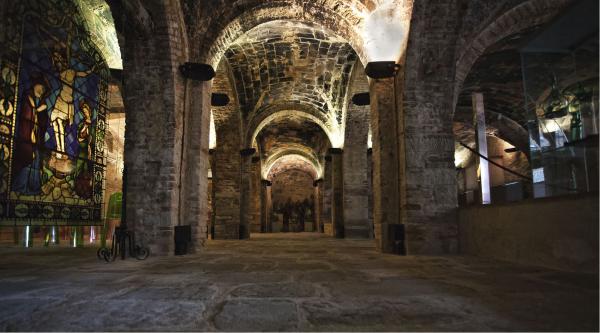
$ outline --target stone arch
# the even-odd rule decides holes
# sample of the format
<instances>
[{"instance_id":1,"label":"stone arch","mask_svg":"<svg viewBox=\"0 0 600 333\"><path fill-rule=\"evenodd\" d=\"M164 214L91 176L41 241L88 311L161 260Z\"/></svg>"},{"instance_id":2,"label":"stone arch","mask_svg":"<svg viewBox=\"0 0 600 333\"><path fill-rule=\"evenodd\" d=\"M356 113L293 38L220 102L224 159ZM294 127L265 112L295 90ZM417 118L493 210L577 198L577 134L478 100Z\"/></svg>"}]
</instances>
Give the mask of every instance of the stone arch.
<instances>
[{"instance_id":1,"label":"stone arch","mask_svg":"<svg viewBox=\"0 0 600 333\"><path fill-rule=\"evenodd\" d=\"M269 112L261 112L258 117L252 119L246 131L245 141L247 146L254 145L257 136L265 126L272 122L286 117L295 116L312 122L318 125L326 134L332 146L336 143L339 143L339 139L336 135L340 134L331 130L323 120L322 118L314 114L314 112L307 111L307 107L297 107L300 105L281 105L281 106L270 108Z\"/></svg>"},{"instance_id":2,"label":"stone arch","mask_svg":"<svg viewBox=\"0 0 600 333\"><path fill-rule=\"evenodd\" d=\"M272 159L268 159L265 163L263 172L262 173L263 178L269 180L273 178L278 172L273 172L273 168L274 168L279 164L289 162L286 160L293 158L305 162L304 168L300 168L314 178L312 179L317 179L321 177L322 173L322 167L319 163L319 161L315 159L311 156L304 153L300 151L289 149L291 150L284 151L278 155L274 155Z\"/></svg>"},{"instance_id":3,"label":"stone arch","mask_svg":"<svg viewBox=\"0 0 600 333\"><path fill-rule=\"evenodd\" d=\"M505 38L520 31L545 23L558 13L558 11L573 1L571 0L529 0L518 4L502 12L494 20L484 22L482 27L478 29L479 33L473 38L462 48L463 52L457 52L456 61L456 66L454 78L454 96L452 110L454 112L463 83L478 58L483 55L488 47ZM502 7L506 3L501 3L498 7Z\"/></svg>"}]
</instances>

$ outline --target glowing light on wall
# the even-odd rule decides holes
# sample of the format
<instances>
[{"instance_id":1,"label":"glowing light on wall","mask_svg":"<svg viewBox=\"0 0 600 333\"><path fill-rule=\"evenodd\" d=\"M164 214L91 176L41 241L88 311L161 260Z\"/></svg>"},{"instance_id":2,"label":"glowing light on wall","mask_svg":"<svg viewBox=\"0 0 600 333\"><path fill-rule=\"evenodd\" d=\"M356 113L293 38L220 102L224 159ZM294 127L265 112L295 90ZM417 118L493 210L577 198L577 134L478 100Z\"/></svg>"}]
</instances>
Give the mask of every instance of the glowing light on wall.
<instances>
[{"instance_id":1,"label":"glowing light on wall","mask_svg":"<svg viewBox=\"0 0 600 333\"><path fill-rule=\"evenodd\" d=\"M211 110L210 115L210 120L209 139L209 149L212 149L216 148L216 132L213 114Z\"/></svg>"},{"instance_id":2,"label":"glowing light on wall","mask_svg":"<svg viewBox=\"0 0 600 333\"><path fill-rule=\"evenodd\" d=\"M51 242L52 244L56 244L57 243L57 239L56 226L52 226L51 229Z\"/></svg>"},{"instance_id":3,"label":"glowing light on wall","mask_svg":"<svg viewBox=\"0 0 600 333\"><path fill-rule=\"evenodd\" d=\"M96 239L96 235L95 228L96 227L92 226L90 228L89 243L92 244L94 243Z\"/></svg>"},{"instance_id":4,"label":"glowing light on wall","mask_svg":"<svg viewBox=\"0 0 600 333\"><path fill-rule=\"evenodd\" d=\"M28 225L26 226L25 227L25 231L24 229L25 235L25 247L31 247L30 241L30 226Z\"/></svg>"},{"instance_id":5,"label":"glowing light on wall","mask_svg":"<svg viewBox=\"0 0 600 333\"><path fill-rule=\"evenodd\" d=\"M454 161L455 167L459 167L464 168L469 161L472 154L469 150L462 146L457 143L455 144L455 148Z\"/></svg>"},{"instance_id":6,"label":"glowing light on wall","mask_svg":"<svg viewBox=\"0 0 600 333\"><path fill-rule=\"evenodd\" d=\"M412 9L412 1L392 0L380 0L375 10L369 13L363 14L364 18L364 23L361 35L363 39L364 48L368 62L385 61L398 61L406 47Z\"/></svg>"}]
</instances>

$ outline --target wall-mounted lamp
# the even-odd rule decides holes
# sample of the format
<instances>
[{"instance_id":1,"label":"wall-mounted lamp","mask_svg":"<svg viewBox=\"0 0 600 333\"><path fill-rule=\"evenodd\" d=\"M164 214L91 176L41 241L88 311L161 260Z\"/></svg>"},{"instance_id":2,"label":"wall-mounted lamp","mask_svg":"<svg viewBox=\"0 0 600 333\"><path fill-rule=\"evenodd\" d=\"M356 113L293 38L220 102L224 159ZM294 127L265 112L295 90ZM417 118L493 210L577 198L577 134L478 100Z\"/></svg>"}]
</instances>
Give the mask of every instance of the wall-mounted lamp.
<instances>
[{"instance_id":1,"label":"wall-mounted lamp","mask_svg":"<svg viewBox=\"0 0 600 333\"><path fill-rule=\"evenodd\" d=\"M229 104L230 100L227 94L219 93L212 93L211 98L211 106L221 107Z\"/></svg>"},{"instance_id":2,"label":"wall-mounted lamp","mask_svg":"<svg viewBox=\"0 0 600 333\"><path fill-rule=\"evenodd\" d=\"M365 106L370 105L370 96L368 92L363 92L365 93L361 93L355 94L352 98L352 102L354 105L361 106Z\"/></svg>"},{"instance_id":3,"label":"wall-mounted lamp","mask_svg":"<svg viewBox=\"0 0 600 333\"><path fill-rule=\"evenodd\" d=\"M369 62L365 68L365 72L367 76L374 79L389 78L394 76L397 70L400 66L393 61L376 61L374 62Z\"/></svg>"},{"instance_id":4,"label":"wall-mounted lamp","mask_svg":"<svg viewBox=\"0 0 600 333\"><path fill-rule=\"evenodd\" d=\"M211 65L200 63L196 63L186 62L179 67L181 74L187 79L195 80L200 81L208 81L214 78L215 74L214 70Z\"/></svg>"}]
</instances>

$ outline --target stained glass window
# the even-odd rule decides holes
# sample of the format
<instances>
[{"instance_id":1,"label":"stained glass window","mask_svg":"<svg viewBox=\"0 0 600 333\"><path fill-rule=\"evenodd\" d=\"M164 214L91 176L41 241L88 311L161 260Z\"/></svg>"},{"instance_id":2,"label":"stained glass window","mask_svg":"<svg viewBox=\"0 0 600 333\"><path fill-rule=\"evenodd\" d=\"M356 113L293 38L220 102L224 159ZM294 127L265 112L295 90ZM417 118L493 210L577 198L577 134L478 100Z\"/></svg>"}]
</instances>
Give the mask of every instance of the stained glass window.
<instances>
[{"instance_id":1,"label":"stained glass window","mask_svg":"<svg viewBox=\"0 0 600 333\"><path fill-rule=\"evenodd\" d=\"M104 141L106 118L109 70L104 60L91 40L79 13L77 5L69 0L17 0L10 4L4 22L0 65L0 225L39 224L93 225L101 224L104 174Z\"/></svg>"}]
</instances>

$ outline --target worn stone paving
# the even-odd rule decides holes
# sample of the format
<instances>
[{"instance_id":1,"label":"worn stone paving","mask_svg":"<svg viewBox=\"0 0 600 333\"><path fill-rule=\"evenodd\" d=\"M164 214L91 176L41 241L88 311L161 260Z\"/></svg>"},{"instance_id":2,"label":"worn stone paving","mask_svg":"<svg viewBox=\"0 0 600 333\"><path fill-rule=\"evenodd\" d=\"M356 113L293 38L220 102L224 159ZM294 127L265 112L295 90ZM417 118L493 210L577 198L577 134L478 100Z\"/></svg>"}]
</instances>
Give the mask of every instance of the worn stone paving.
<instances>
[{"instance_id":1,"label":"worn stone paving","mask_svg":"<svg viewBox=\"0 0 600 333\"><path fill-rule=\"evenodd\" d=\"M447 331L598 331L598 275L561 272L472 257L454 256L441 257L384 255L376 253L372 241L332 239L310 233L298 234L254 235L246 241L210 241L202 254L174 257L152 257L145 261L130 259L109 264L96 260L94 248L75 249L65 248L0 248L0 331L90 331L94 330L191 331Z\"/></svg>"}]
</instances>

